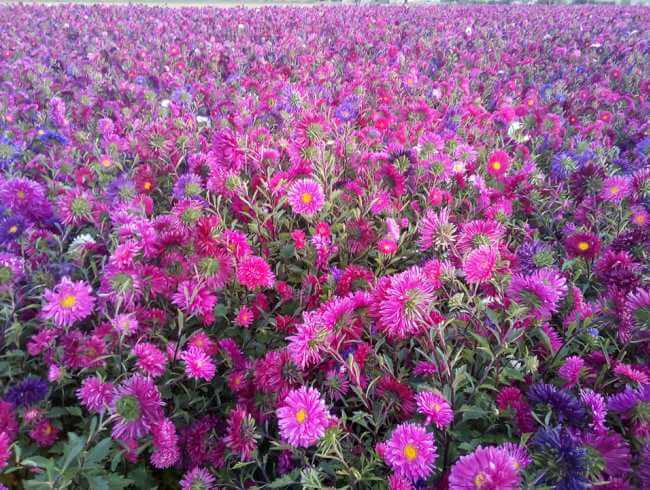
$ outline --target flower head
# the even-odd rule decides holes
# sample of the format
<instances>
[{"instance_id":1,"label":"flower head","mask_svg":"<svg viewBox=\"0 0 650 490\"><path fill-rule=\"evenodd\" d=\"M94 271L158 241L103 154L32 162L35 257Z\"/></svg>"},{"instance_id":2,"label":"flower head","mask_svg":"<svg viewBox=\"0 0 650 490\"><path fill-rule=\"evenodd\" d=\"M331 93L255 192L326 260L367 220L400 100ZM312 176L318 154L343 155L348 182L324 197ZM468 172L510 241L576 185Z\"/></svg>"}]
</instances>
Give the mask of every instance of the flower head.
<instances>
[{"instance_id":1,"label":"flower head","mask_svg":"<svg viewBox=\"0 0 650 490\"><path fill-rule=\"evenodd\" d=\"M191 379L201 379L205 381L211 381L215 374L216 368L211 358L201 349L197 347L190 347L181 354L180 357L185 363L185 371L187 376Z\"/></svg>"},{"instance_id":2,"label":"flower head","mask_svg":"<svg viewBox=\"0 0 650 490\"><path fill-rule=\"evenodd\" d=\"M449 490L515 490L520 488L519 462L505 449L497 447L483 447L479 446L475 451L460 458L453 466L449 478Z\"/></svg>"},{"instance_id":3,"label":"flower head","mask_svg":"<svg viewBox=\"0 0 650 490\"><path fill-rule=\"evenodd\" d=\"M450 405L443 397L432 392L425 391L417 394L416 396L416 400L418 411L426 416L426 424L434 423L438 429L442 429L450 425L453 420L454 415Z\"/></svg>"},{"instance_id":4,"label":"flower head","mask_svg":"<svg viewBox=\"0 0 650 490\"><path fill-rule=\"evenodd\" d=\"M185 474L180 482L181 490L215 490L215 479L208 470L200 467L196 467Z\"/></svg>"},{"instance_id":5,"label":"flower head","mask_svg":"<svg viewBox=\"0 0 650 490\"><path fill-rule=\"evenodd\" d=\"M98 376L92 376L84 379L81 387L77 391L77 396L80 401L80 403L88 409L95 412L101 412L111 404L114 392L114 387L112 383L105 382Z\"/></svg>"},{"instance_id":6,"label":"flower head","mask_svg":"<svg viewBox=\"0 0 650 490\"><path fill-rule=\"evenodd\" d=\"M110 414L115 417L112 433L115 438L124 440L131 439L136 440L150 432L152 426L163 418L163 403L159 392L152 380L141 375L137 374L127 379L116 389L110 407Z\"/></svg>"},{"instance_id":7,"label":"flower head","mask_svg":"<svg viewBox=\"0 0 650 490\"><path fill-rule=\"evenodd\" d=\"M277 409L276 414L278 418L281 438L293 446L302 447L308 447L314 444L322 437L330 424L331 418L324 401L316 389L309 387L302 387L295 390L291 390L286 396L281 407Z\"/></svg>"},{"instance_id":8,"label":"flower head","mask_svg":"<svg viewBox=\"0 0 650 490\"><path fill-rule=\"evenodd\" d=\"M256 256L250 255L241 259L238 264L236 276L238 281L248 289L253 290L259 287L273 287L275 280L275 276L267 262L263 258Z\"/></svg>"},{"instance_id":9,"label":"flower head","mask_svg":"<svg viewBox=\"0 0 650 490\"><path fill-rule=\"evenodd\" d=\"M45 318L53 320L57 326L70 326L77 321L82 320L89 316L93 310L95 299L92 295L92 288L83 281L73 282L68 277L64 277L53 290L46 289L43 295L45 303L42 309L42 313Z\"/></svg>"},{"instance_id":10,"label":"flower head","mask_svg":"<svg viewBox=\"0 0 650 490\"><path fill-rule=\"evenodd\" d=\"M28 377L18 384L10 388L6 394L5 399L17 407L25 407L36 404L45 398L48 392L48 382L38 377Z\"/></svg>"},{"instance_id":11,"label":"flower head","mask_svg":"<svg viewBox=\"0 0 650 490\"><path fill-rule=\"evenodd\" d=\"M290 206L295 213L307 216L312 216L322 209L325 202L322 186L313 179L302 179L295 182L288 191L288 198Z\"/></svg>"},{"instance_id":12,"label":"flower head","mask_svg":"<svg viewBox=\"0 0 650 490\"><path fill-rule=\"evenodd\" d=\"M403 423L395 428L390 437L383 446L383 456L389 466L399 475L412 480L417 480L427 478L433 473L437 453L434 438L423 426L412 423Z\"/></svg>"}]
</instances>

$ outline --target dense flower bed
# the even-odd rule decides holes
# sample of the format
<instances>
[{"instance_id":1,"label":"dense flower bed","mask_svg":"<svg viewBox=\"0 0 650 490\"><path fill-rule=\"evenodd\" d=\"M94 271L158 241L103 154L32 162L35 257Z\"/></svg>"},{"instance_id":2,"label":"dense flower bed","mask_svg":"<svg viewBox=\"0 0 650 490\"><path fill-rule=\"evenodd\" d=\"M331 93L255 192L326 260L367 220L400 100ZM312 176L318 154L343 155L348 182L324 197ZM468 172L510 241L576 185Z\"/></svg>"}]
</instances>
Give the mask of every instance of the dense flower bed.
<instances>
[{"instance_id":1,"label":"dense flower bed","mask_svg":"<svg viewBox=\"0 0 650 490\"><path fill-rule=\"evenodd\" d=\"M420 7L366 7L225 9L66 6L53 8L15 5L0 8L0 483L15 488L296 488L486 489L543 488L650 488L650 284L649 50L650 10L639 7Z\"/></svg>"}]
</instances>

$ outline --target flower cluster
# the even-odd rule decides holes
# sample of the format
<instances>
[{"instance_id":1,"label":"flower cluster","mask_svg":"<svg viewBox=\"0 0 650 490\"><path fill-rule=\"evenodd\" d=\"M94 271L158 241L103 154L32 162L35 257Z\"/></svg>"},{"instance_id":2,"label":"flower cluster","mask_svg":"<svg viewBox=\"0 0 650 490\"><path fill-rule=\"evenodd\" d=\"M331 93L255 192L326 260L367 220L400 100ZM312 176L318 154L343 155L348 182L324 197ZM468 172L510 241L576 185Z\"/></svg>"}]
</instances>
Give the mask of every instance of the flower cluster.
<instances>
[{"instance_id":1,"label":"flower cluster","mask_svg":"<svg viewBox=\"0 0 650 490\"><path fill-rule=\"evenodd\" d=\"M554 488L650 488L650 82L647 57L650 10L639 6L332 6L224 9L13 4L0 6L0 488L303 488L479 489Z\"/></svg>"}]
</instances>

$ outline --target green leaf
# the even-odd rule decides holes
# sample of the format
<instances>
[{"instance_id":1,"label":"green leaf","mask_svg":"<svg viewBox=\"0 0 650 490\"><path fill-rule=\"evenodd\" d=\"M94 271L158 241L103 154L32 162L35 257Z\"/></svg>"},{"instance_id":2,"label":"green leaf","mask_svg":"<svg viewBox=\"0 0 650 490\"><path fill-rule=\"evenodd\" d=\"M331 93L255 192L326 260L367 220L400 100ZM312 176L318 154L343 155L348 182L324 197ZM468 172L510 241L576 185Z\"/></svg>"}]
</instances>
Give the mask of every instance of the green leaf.
<instances>
[{"instance_id":1,"label":"green leaf","mask_svg":"<svg viewBox=\"0 0 650 490\"><path fill-rule=\"evenodd\" d=\"M297 471L293 471L293 472L286 474L270 483L263 488L273 489L280 488L286 488L292 484L297 483L296 481Z\"/></svg>"},{"instance_id":2,"label":"green leaf","mask_svg":"<svg viewBox=\"0 0 650 490\"><path fill-rule=\"evenodd\" d=\"M76 459L85 446L85 440L81 438L75 433L68 433L69 442L65 444L64 449L64 460L62 466L63 470L67 469L72 462Z\"/></svg>"},{"instance_id":3,"label":"green leaf","mask_svg":"<svg viewBox=\"0 0 650 490\"><path fill-rule=\"evenodd\" d=\"M86 476L86 480L88 481L89 487L95 490L109 490L109 485L106 479L102 476Z\"/></svg>"},{"instance_id":4,"label":"green leaf","mask_svg":"<svg viewBox=\"0 0 650 490\"><path fill-rule=\"evenodd\" d=\"M86 463L91 464L97 463L105 459L108 455L112 445L112 437L106 437L90 450L85 460Z\"/></svg>"},{"instance_id":5,"label":"green leaf","mask_svg":"<svg viewBox=\"0 0 650 490\"><path fill-rule=\"evenodd\" d=\"M462 420L464 421L475 420L479 420L487 417L487 412L481 408L476 406L471 406L465 405L459 410L463 415Z\"/></svg>"},{"instance_id":6,"label":"green leaf","mask_svg":"<svg viewBox=\"0 0 650 490\"><path fill-rule=\"evenodd\" d=\"M26 466L30 466L42 468L46 468L49 465L54 464L53 460L40 456L33 456L23 460L21 463Z\"/></svg>"}]
</instances>

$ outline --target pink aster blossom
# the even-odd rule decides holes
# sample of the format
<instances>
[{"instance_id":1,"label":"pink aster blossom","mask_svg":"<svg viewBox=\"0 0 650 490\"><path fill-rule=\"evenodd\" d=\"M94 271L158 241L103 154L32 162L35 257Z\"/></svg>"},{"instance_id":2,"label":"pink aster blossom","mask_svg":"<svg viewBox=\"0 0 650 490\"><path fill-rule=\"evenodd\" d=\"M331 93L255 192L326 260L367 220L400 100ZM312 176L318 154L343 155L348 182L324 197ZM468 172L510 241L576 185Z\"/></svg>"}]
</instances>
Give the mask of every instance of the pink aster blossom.
<instances>
[{"instance_id":1,"label":"pink aster blossom","mask_svg":"<svg viewBox=\"0 0 650 490\"><path fill-rule=\"evenodd\" d=\"M240 326L245 328L249 328L252 323L254 319L254 312L250 307L246 305L242 305L237 312L237 314L234 321L235 325Z\"/></svg>"},{"instance_id":2,"label":"pink aster blossom","mask_svg":"<svg viewBox=\"0 0 650 490\"><path fill-rule=\"evenodd\" d=\"M518 490L520 486L519 464L506 450L495 447L483 447L479 446L474 452L461 457L453 466L449 477L449 490Z\"/></svg>"},{"instance_id":3,"label":"pink aster blossom","mask_svg":"<svg viewBox=\"0 0 650 490\"><path fill-rule=\"evenodd\" d=\"M151 457L151 462L154 467L161 469L173 466L180 459L180 451L178 443L178 437L175 426L170 419L165 418L158 423L152 426L152 439L154 451Z\"/></svg>"},{"instance_id":4,"label":"pink aster blossom","mask_svg":"<svg viewBox=\"0 0 650 490\"><path fill-rule=\"evenodd\" d=\"M35 425L29 433L29 436L41 447L48 447L54 444L56 441L60 432L58 428L53 425L49 419L43 419Z\"/></svg>"},{"instance_id":5,"label":"pink aster blossom","mask_svg":"<svg viewBox=\"0 0 650 490\"><path fill-rule=\"evenodd\" d=\"M188 377L192 379L201 379L207 381L211 381L214 376L216 371L216 367L210 357L206 355L204 351L196 347L191 347L180 354L180 358L185 362L185 372Z\"/></svg>"},{"instance_id":6,"label":"pink aster blossom","mask_svg":"<svg viewBox=\"0 0 650 490\"><path fill-rule=\"evenodd\" d=\"M498 256L498 252L494 247L485 245L473 250L468 253L465 258L462 266L467 282L471 284L478 284L486 282L490 280L494 272L497 262Z\"/></svg>"},{"instance_id":7,"label":"pink aster blossom","mask_svg":"<svg viewBox=\"0 0 650 490\"><path fill-rule=\"evenodd\" d=\"M208 470L200 467L195 467L184 475L180 482L181 490L215 490L215 479Z\"/></svg>"},{"instance_id":8,"label":"pink aster blossom","mask_svg":"<svg viewBox=\"0 0 650 490\"><path fill-rule=\"evenodd\" d=\"M157 387L151 379L138 374L134 374L123 382L115 391L110 407L110 412L115 421L112 430L113 437L122 440L136 440L150 433L152 426L160 422L163 417L162 407L165 406Z\"/></svg>"},{"instance_id":9,"label":"pink aster blossom","mask_svg":"<svg viewBox=\"0 0 650 490\"><path fill-rule=\"evenodd\" d=\"M0 432L0 471L7 466L11 456L11 452L10 447L12 442L6 432Z\"/></svg>"},{"instance_id":10,"label":"pink aster blossom","mask_svg":"<svg viewBox=\"0 0 650 490\"><path fill-rule=\"evenodd\" d=\"M165 372L167 359L166 355L153 344L145 342L140 342L133 347L133 352L137 358L136 364L138 368L148 375L154 378L161 376Z\"/></svg>"},{"instance_id":11,"label":"pink aster blossom","mask_svg":"<svg viewBox=\"0 0 650 490\"><path fill-rule=\"evenodd\" d=\"M88 410L96 412L102 412L109 406L112 400L114 392L114 387L112 383L105 382L98 376L92 376L84 379L81 386L77 391L77 396L80 401L81 405L85 406Z\"/></svg>"},{"instance_id":12,"label":"pink aster blossom","mask_svg":"<svg viewBox=\"0 0 650 490\"><path fill-rule=\"evenodd\" d=\"M295 182L289 190L287 195L290 206L295 213L307 216L312 216L322 209L325 202L323 191L321 184L312 179L302 179Z\"/></svg>"},{"instance_id":13,"label":"pink aster blossom","mask_svg":"<svg viewBox=\"0 0 650 490\"><path fill-rule=\"evenodd\" d=\"M506 174L509 168L510 163L510 159L507 153L501 150L497 150L490 155L487 160L487 172L491 175L497 178L500 178Z\"/></svg>"},{"instance_id":14,"label":"pink aster blossom","mask_svg":"<svg viewBox=\"0 0 650 490\"><path fill-rule=\"evenodd\" d=\"M576 384L579 380L580 376L585 364L584 360L578 356L571 356L566 358L564 363L558 371L558 375L566 382L566 386L570 387Z\"/></svg>"},{"instance_id":15,"label":"pink aster blossom","mask_svg":"<svg viewBox=\"0 0 650 490\"><path fill-rule=\"evenodd\" d=\"M393 239L385 238L378 241L377 245L379 252L385 255L389 255L395 253L398 247L397 243Z\"/></svg>"},{"instance_id":16,"label":"pink aster blossom","mask_svg":"<svg viewBox=\"0 0 650 490\"><path fill-rule=\"evenodd\" d=\"M383 458L396 474L414 481L428 478L433 472L437 454L434 438L423 426L412 423L403 423L395 428L390 437L383 445Z\"/></svg>"},{"instance_id":17,"label":"pink aster blossom","mask_svg":"<svg viewBox=\"0 0 650 490\"><path fill-rule=\"evenodd\" d=\"M275 281L275 276L268 263L261 257L250 255L241 259L238 263L236 277L238 282L250 290L253 290L260 287L272 288Z\"/></svg>"},{"instance_id":18,"label":"pink aster blossom","mask_svg":"<svg viewBox=\"0 0 650 490\"><path fill-rule=\"evenodd\" d=\"M418 412L426 416L426 423L429 424L433 423L438 429L442 429L450 425L454 417L453 411L445 398L435 393L427 391L417 393L416 398Z\"/></svg>"},{"instance_id":19,"label":"pink aster blossom","mask_svg":"<svg viewBox=\"0 0 650 490\"><path fill-rule=\"evenodd\" d=\"M293 446L302 447L310 447L323 437L332 420L325 403L320 394L315 388L303 387L289 391L281 405L276 411L282 440Z\"/></svg>"},{"instance_id":20,"label":"pink aster blossom","mask_svg":"<svg viewBox=\"0 0 650 490\"><path fill-rule=\"evenodd\" d=\"M600 197L606 201L613 203L619 203L624 199L630 195L631 187L630 179L627 177L617 176L613 176L608 178L603 182Z\"/></svg>"},{"instance_id":21,"label":"pink aster blossom","mask_svg":"<svg viewBox=\"0 0 650 490\"><path fill-rule=\"evenodd\" d=\"M82 281L73 282L67 277L63 277L54 289L46 289L43 294L45 303L42 309L42 313L45 319L50 319L58 326L70 326L76 322L87 318L93 311L95 299L92 295L92 289L89 285Z\"/></svg>"},{"instance_id":22,"label":"pink aster blossom","mask_svg":"<svg viewBox=\"0 0 650 490\"><path fill-rule=\"evenodd\" d=\"M315 365L320 361L325 350L330 344L333 337L333 333L329 327L321 323L319 315L313 312L305 312L303 315L303 322L297 325L295 334L286 338L289 343L287 347L288 352L293 362L302 369Z\"/></svg>"},{"instance_id":23,"label":"pink aster blossom","mask_svg":"<svg viewBox=\"0 0 650 490\"><path fill-rule=\"evenodd\" d=\"M230 413L227 426L226 435L224 438L224 442L231 451L239 456L242 461L246 461L250 460L257 448L256 424L252 416L248 413L244 407L239 406Z\"/></svg>"}]
</instances>

